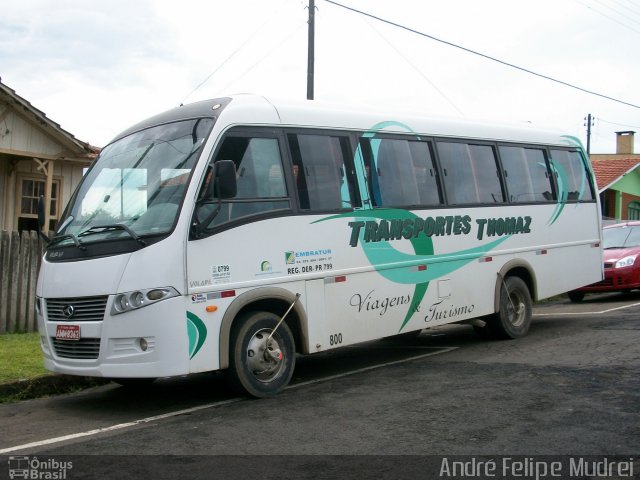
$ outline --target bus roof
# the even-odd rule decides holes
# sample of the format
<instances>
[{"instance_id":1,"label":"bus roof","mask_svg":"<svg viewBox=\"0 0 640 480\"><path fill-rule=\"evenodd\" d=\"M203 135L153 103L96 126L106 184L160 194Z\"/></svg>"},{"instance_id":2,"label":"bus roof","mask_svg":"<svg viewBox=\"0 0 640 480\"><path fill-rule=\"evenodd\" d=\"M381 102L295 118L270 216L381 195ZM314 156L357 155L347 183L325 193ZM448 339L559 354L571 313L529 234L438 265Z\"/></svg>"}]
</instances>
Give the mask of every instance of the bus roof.
<instances>
[{"instance_id":1,"label":"bus roof","mask_svg":"<svg viewBox=\"0 0 640 480\"><path fill-rule=\"evenodd\" d=\"M556 130L542 129L529 124L519 125L431 116L415 113L386 111L382 108L375 109L358 107L349 107L316 101L306 101L274 100L256 95L243 94L197 102L175 108L145 120L129 128L117 136L114 141L129 134L152 126L188 118L215 117L226 126L239 125L308 127L322 129L341 129L359 131L375 131L382 130L389 133L412 133L425 136L447 137L566 146L582 146L579 139Z\"/></svg>"}]
</instances>

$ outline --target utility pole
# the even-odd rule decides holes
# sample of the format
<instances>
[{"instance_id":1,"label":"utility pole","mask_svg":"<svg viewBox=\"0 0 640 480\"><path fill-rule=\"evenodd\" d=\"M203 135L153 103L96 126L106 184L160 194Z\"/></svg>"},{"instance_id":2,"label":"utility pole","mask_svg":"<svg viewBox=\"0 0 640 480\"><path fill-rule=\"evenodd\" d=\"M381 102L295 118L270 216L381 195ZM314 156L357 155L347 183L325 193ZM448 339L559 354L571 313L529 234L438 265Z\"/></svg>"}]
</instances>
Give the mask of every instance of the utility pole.
<instances>
[{"instance_id":1,"label":"utility pole","mask_svg":"<svg viewBox=\"0 0 640 480\"><path fill-rule=\"evenodd\" d=\"M307 79L307 100L314 100L314 48L315 26L315 0L309 0L308 33L308 56Z\"/></svg>"},{"instance_id":2,"label":"utility pole","mask_svg":"<svg viewBox=\"0 0 640 480\"><path fill-rule=\"evenodd\" d=\"M585 118L585 126L587 126L587 145L586 152L588 157L590 156L590 152L591 132L591 127L592 127L594 123L594 119L591 114L587 114L589 115Z\"/></svg>"}]
</instances>

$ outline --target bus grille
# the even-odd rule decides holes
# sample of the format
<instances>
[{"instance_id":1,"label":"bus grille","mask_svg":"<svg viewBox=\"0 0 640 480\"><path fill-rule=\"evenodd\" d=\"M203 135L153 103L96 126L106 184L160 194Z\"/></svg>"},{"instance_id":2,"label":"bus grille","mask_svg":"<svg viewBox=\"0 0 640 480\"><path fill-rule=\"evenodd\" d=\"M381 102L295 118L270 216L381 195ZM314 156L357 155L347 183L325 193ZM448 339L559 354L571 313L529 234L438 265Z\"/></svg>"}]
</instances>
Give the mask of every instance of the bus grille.
<instances>
[{"instance_id":1,"label":"bus grille","mask_svg":"<svg viewBox=\"0 0 640 480\"><path fill-rule=\"evenodd\" d=\"M54 322L64 322L68 321L79 322L102 321L104 317L108 296L99 296L97 297L59 298L46 300L48 320Z\"/></svg>"},{"instance_id":2,"label":"bus grille","mask_svg":"<svg viewBox=\"0 0 640 480\"><path fill-rule=\"evenodd\" d=\"M100 338L84 338L74 341L57 339L53 336L51 339L56 355L61 358L78 359L97 359L99 354L100 344Z\"/></svg>"}]
</instances>

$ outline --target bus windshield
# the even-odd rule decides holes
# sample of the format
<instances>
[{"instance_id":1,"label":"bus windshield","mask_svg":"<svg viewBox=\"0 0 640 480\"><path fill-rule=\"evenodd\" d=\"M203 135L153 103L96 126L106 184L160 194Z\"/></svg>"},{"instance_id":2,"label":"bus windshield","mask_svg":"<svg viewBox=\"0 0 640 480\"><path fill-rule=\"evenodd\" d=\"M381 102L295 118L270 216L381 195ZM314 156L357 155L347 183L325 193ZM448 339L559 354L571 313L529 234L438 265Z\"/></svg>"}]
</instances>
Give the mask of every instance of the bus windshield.
<instances>
[{"instance_id":1,"label":"bus windshield","mask_svg":"<svg viewBox=\"0 0 640 480\"><path fill-rule=\"evenodd\" d=\"M124 137L105 147L95 164L89 171L65 212L51 244L66 245L116 239L166 234L172 230L178 214L178 210L186 191L191 172L200 154L206 138L213 126L213 119L199 118L156 126Z\"/></svg>"}]
</instances>

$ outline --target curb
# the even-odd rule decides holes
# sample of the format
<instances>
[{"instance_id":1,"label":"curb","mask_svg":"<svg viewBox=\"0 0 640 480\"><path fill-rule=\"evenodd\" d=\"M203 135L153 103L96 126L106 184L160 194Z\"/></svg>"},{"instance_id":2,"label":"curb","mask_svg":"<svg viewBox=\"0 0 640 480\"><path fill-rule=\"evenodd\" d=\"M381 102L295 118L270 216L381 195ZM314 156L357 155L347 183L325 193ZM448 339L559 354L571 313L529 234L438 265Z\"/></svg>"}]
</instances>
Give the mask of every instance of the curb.
<instances>
[{"instance_id":1,"label":"curb","mask_svg":"<svg viewBox=\"0 0 640 480\"><path fill-rule=\"evenodd\" d=\"M5 403L67 393L95 386L105 385L111 380L100 378L76 376L57 374L52 374L25 380L21 380L8 383L0 384L0 403Z\"/></svg>"}]
</instances>

